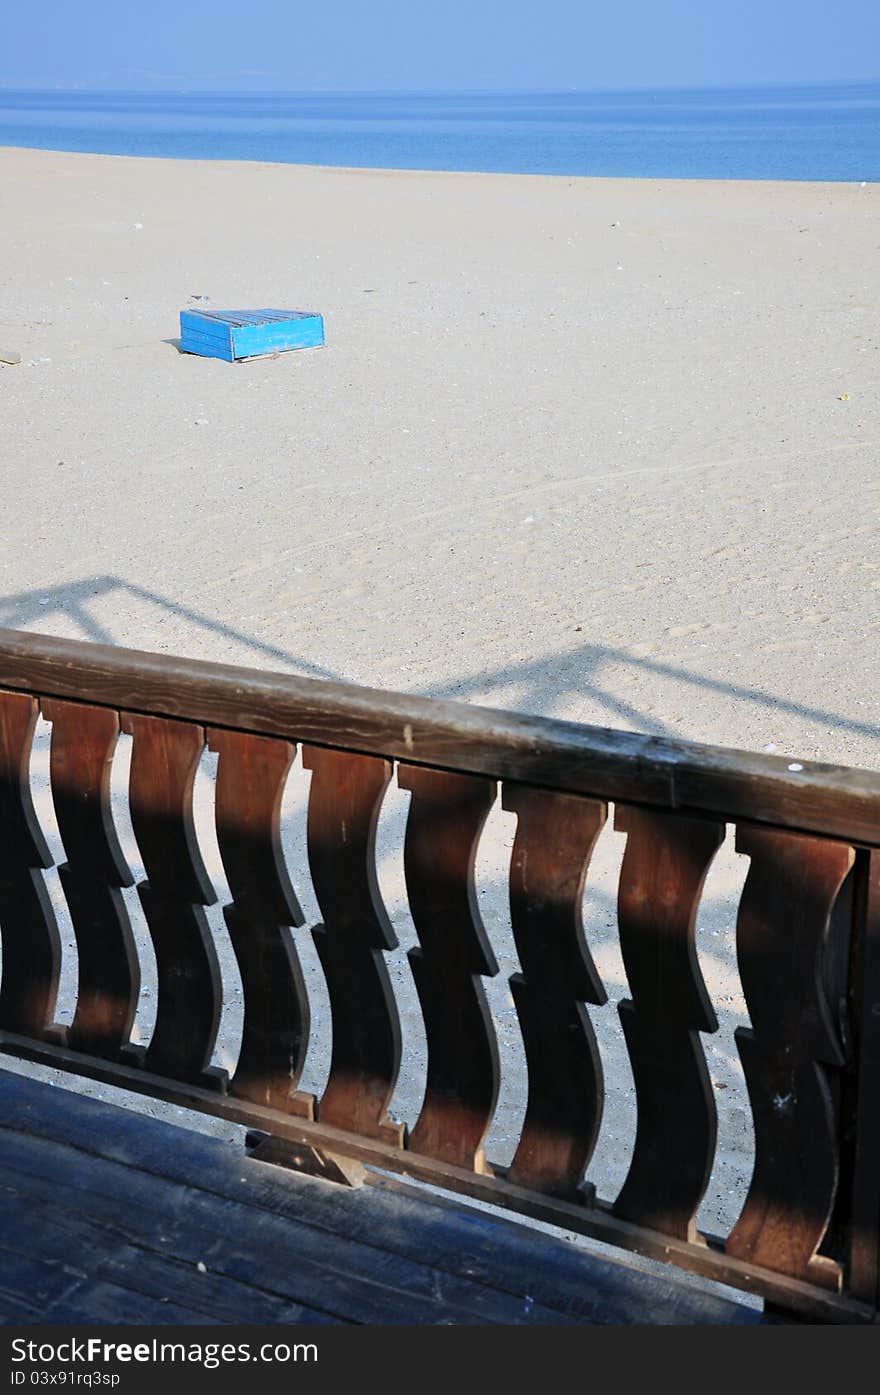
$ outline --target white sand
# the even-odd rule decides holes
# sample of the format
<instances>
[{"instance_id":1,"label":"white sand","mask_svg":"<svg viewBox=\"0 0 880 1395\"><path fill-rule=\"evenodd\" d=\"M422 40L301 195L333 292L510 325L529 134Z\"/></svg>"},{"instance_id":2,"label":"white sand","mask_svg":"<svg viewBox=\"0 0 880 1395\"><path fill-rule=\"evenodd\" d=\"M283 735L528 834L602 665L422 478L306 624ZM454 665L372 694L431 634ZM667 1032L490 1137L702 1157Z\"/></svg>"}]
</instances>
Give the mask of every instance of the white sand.
<instances>
[{"instance_id":1,"label":"white sand","mask_svg":"<svg viewBox=\"0 0 880 1395\"><path fill-rule=\"evenodd\" d=\"M0 346L21 352L21 365L0 367L1 624L327 676L730 745L873 767L880 756L877 667L880 570L878 358L880 195L877 186L603 180L328 170L259 165L159 161L0 150ZM733 953L734 908L746 865L726 846L711 874L699 920L701 962L722 1022L707 1051L721 1109L718 1159L702 1217L713 1230L735 1218L750 1175L752 1140L732 1031L746 1019ZM632 1089L613 1004L627 992L614 931L613 885L622 839L609 831L598 847L587 903L587 931L612 1002L595 1013L609 1079L608 1124L589 1174L609 1196L623 1178L634 1125ZM234 366L177 353L178 311L196 306L312 308L325 314L327 347ZM481 904L503 964L490 989L507 1064L523 1059L503 976L514 968L502 880L513 820L496 812L480 861ZM393 794L382 827L382 884L404 946L413 943L400 876L399 837L405 797ZM318 919L301 850L304 776L292 786L285 837L309 924ZM394 963L416 1065L397 1101L407 1118L418 1108L420 1028L405 960ZM513 1070L491 1135L489 1156L509 1156L523 1107L521 1071ZM326 1073L326 1036L319 1033L306 1072L313 1085ZM201 820L209 843L210 770L205 771ZM235 1009L223 1026L234 1059ZM208 857L223 904L222 868ZM45 774L45 732L35 764ZM64 924L55 872L48 876Z\"/></svg>"}]
</instances>

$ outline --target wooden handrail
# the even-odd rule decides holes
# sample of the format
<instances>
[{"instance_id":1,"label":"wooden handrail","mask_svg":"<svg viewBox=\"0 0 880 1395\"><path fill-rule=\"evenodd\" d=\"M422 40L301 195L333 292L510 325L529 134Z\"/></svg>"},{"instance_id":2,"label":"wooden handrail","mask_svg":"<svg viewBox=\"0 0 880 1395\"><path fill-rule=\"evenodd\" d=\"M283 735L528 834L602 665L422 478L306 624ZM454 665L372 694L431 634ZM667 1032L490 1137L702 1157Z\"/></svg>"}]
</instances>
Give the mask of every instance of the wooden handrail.
<instances>
[{"instance_id":1,"label":"wooden handrail","mask_svg":"<svg viewBox=\"0 0 880 1395\"><path fill-rule=\"evenodd\" d=\"M281 1139L373 1163L675 1263L826 1320L872 1319L880 1308L880 775L281 675L0 630L0 1050L261 1128ZM716 1107L700 1039L718 1028L696 955L695 922L704 880L731 822L749 867L737 914L737 957L752 1027L737 1032L756 1136L756 1166L740 1215L726 1238L702 1235L695 1222L716 1152ZM625 1182L612 1203L583 1181L604 1115L601 1058L584 1003L603 1004L606 993L583 934L581 904L593 847L609 813L627 842L618 884L618 932L631 998L617 1005L636 1086L638 1128ZM501 1086L501 1067L483 981L499 971L476 905L473 870L484 822L497 797L518 823L508 869L511 921L522 971L509 980L522 1036L530 1092L511 1167L496 1167L482 1151ZM403 857L408 901L419 945L408 954L428 1044L425 1096L411 1133L387 1112L402 1068L399 1012L384 953L397 944L377 886L375 830L395 766L398 786L410 792ZM304 922L280 845L280 799L298 745L309 777L308 866L322 921L311 929L331 1002L332 1052L328 1081L319 1100L297 1088L310 1036L310 1000L289 928ZM223 909L244 992L244 1022L238 1059L229 1076L210 1065L223 1003L216 948L203 908L216 898L201 857L191 806L195 773L206 747L218 756L214 803L217 840L232 899ZM78 999L70 1028L54 1024L61 944L41 870L53 864L30 798L30 752L38 712L52 724L49 776L66 862L58 869L79 950ZM155 954L158 982L156 1022L146 1050L130 1040L141 989L139 959L121 890L132 880L110 811L110 766L121 731L133 738L128 808L147 878L136 887Z\"/></svg>"},{"instance_id":2,"label":"wooden handrail","mask_svg":"<svg viewBox=\"0 0 880 1395\"><path fill-rule=\"evenodd\" d=\"M662 808L751 821L843 839L867 846L880 846L880 773L804 760L796 772L786 758L501 711L482 706L385 692L377 689L0 629L0 688L77 701L349 750L602 798L623 799Z\"/></svg>"}]
</instances>

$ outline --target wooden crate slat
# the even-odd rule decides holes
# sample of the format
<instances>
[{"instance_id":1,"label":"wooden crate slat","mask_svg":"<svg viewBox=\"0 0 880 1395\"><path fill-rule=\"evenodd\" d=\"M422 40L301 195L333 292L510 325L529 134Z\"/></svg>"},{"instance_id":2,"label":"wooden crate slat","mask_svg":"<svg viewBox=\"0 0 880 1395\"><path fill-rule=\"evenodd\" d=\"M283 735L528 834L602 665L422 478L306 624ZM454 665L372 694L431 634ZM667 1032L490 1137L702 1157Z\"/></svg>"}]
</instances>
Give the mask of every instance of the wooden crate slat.
<instances>
[{"instance_id":1,"label":"wooden crate slat","mask_svg":"<svg viewBox=\"0 0 880 1395\"><path fill-rule=\"evenodd\" d=\"M180 313L180 346L182 351L232 361L238 359L322 345L324 341L323 316L311 311L258 310L208 311L189 309Z\"/></svg>"}]
</instances>

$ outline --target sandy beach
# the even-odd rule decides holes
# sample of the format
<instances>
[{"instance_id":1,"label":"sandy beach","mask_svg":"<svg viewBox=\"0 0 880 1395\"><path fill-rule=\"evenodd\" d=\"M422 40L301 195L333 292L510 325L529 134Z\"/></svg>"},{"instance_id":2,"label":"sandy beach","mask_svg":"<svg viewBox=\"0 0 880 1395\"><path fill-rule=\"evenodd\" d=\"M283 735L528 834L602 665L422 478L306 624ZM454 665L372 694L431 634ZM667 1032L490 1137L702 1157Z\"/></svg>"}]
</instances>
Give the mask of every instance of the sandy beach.
<instances>
[{"instance_id":1,"label":"sandy beach","mask_svg":"<svg viewBox=\"0 0 880 1395\"><path fill-rule=\"evenodd\" d=\"M21 364L0 366L1 625L291 671L697 740L876 768L880 760L877 663L880 604L880 272L880 185L691 182L364 171L79 155L0 149L0 348L20 352ZM732 1031L747 1021L732 946L736 903L746 866L727 843L710 873L699 921L699 956L722 1026L706 1046L720 1105L719 1153L701 1218L712 1230L729 1226L748 1186L753 1144ZM614 882L624 840L608 828L601 838L587 890L586 931L611 1002L592 1013L606 1064L609 1122L589 1174L607 1196L621 1183L633 1135L635 1102L614 1006L627 992L614 929ZM179 310L265 305L316 310L325 315L326 347L233 365L178 352ZM505 976L516 969L503 884L514 819L495 809L481 853L477 885L502 972L488 987L506 1061L523 1059ZM402 886L400 840L406 796L392 790L380 832L382 888L403 946L392 958L409 1050L425 1057L405 951L414 941ZM306 774L296 767L286 806L285 841L308 925L319 919L303 856ZM220 902L210 913L227 974L235 974L222 920L223 875L210 826L210 764L199 781L199 825ZM511 1154L525 1095L512 1088L502 1097L487 1152L501 1162ZM63 861L46 787L48 727L41 727L34 757L46 835ZM138 853L125 819L125 741L114 769L117 818L136 871ZM303 1085L318 1089L327 1064L321 1014ZM397 1112L412 1120L419 1100L418 1068L400 1087ZM72 934L68 933L60 1018L76 981ZM224 1018L218 1059L235 1048L235 1003ZM321 992L307 927L296 937L317 994ZM47 875L60 920L66 915L56 871ZM126 900L146 946L135 893ZM149 993L138 1026L150 1033Z\"/></svg>"}]
</instances>

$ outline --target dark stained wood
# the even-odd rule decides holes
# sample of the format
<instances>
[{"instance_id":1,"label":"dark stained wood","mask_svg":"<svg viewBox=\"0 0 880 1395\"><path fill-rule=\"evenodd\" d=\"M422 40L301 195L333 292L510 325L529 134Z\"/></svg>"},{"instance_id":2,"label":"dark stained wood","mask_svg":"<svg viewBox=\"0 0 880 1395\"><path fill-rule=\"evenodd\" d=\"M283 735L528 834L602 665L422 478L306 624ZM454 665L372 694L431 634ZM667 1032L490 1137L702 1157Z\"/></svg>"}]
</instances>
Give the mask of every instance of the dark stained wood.
<instances>
[{"instance_id":1,"label":"dark stained wood","mask_svg":"<svg viewBox=\"0 0 880 1395\"><path fill-rule=\"evenodd\" d=\"M420 1213L411 1230L409 1243L418 1245L418 1254L437 1263L455 1263L457 1271L503 1286L513 1292L525 1293L527 1301L549 1304L592 1324L673 1324L730 1323L752 1325L763 1321L760 1309L743 1307L695 1283L684 1285L671 1267L649 1270L623 1253L613 1257L615 1267L597 1276L598 1283L584 1269L585 1260L594 1261L589 1248L568 1244L563 1252L542 1250L547 1239L555 1246L555 1239L532 1225L526 1232L518 1220L489 1215L468 1197L448 1197L429 1192L400 1178L367 1172L373 1189L419 1206ZM398 1244L399 1224L393 1236L383 1232L383 1244ZM425 1211L428 1206L437 1214L432 1224ZM467 1230L462 1226L462 1208L468 1218Z\"/></svg>"},{"instance_id":2,"label":"dark stained wood","mask_svg":"<svg viewBox=\"0 0 880 1395\"><path fill-rule=\"evenodd\" d=\"M880 853L863 851L857 854L850 1019L853 1024L853 1092L845 1101L851 1112L849 1127L853 1156L846 1207L849 1233L848 1287L854 1296L880 1306Z\"/></svg>"},{"instance_id":3,"label":"dark stained wood","mask_svg":"<svg viewBox=\"0 0 880 1395\"><path fill-rule=\"evenodd\" d=\"M837 1131L826 1067L843 1067L844 1058L825 993L822 958L834 902L854 859L852 850L844 845L741 825L735 846L751 859L738 914L737 943L739 970L753 1028L736 1030L750 1098L755 1129L756 1165L744 1208L727 1240L727 1254L834 1289L841 1285L840 1265L817 1252L830 1218L838 1177Z\"/></svg>"},{"instance_id":4,"label":"dark stained wood","mask_svg":"<svg viewBox=\"0 0 880 1395\"><path fill-rule=\"evenodd\" d=\"M395 948L397 943L379 892L375 858L375 834L381 803L392 773L389 762L335 751L302 748L303 765L312 771L307 824L309 867L324 923L314 928L313 936L327 982L332 1014L332 1050L330 1075L319 1105L320 1121L402 1145L405 1131L386 1112L397 1080L401 1050L400 1023L383 950Z\"/></svg>"},{"instance_id":5,"label":"dark stained wood","mask_svg":"<svg viewBox=\"0 0 880 1395\"><path fill-rule=\"evenodd\" d=\"M253 1130L248 1132L245 1143L248 1156L258 1161L271 1163L303 1175L320 1178L341 1186L358 1187L362 1185L367 1171L361 1162L336 1156L313 1147L301 1144L294 1145L276 1137Z\"/></svg>"},{"instance_id":6,"label":"dark stained wood","mask_svg":"<svg viewBox=\"0 0 880 1395\"><path fill-rule=\"evenodd\" d=\"M419 698L353 686L0 629L0 686L285 738L598 797L769 824L880 846L880 777L878 773L803 761L803 769L792 774L787 758L719 748L535 717L516 715L474 705Z\"/></svg>"},{"instance_id":7,"label":"dark stained wood","mask_svg":"<svg viewBox=\"0 0 880 1395\"><path fill-rule=\"evenodd\" d=\"M0 1184L18 1195L18 1218L6 1237L18 1250L0 1255L0 1273L15 1274L30 1297L44 1278L28 1268L40 1253L51 1273L68 1268L61 1295L73 1285L85 1305L94 1286L108 1281L131 1288L128 1322L140 1318L140 1297L167 1299L228 1322L314 1322L318 1309L355 1320L531 1323L755 1323L761 1314L683 1283L670 1272L659 1276L636 1271L626 1259L602 1257L535 1229L472 1209L465 1214L424 1191L381 1183L355 1192L274 1169L244 1156L233 1144L0 1072ZM0 1280L0 1305L17 1291ZM46 1308L60 1296L49 1287ZM288 1306L299 1300L305 1310L299 1315Z\"/></svg>"},{"instance_id":8,"label":"dark stained wood","mask_svg":"<svg viewBox=\"0 0 880 1395\"><path fill-rule=\"evenodd\" d=\"M496 792L491 782L470 776L399 766L398 784L412 793L404 846L404 866L409 906L421 946L408 954L422 1010L427 1038L427 1083L423 1105L409 1142L411 1150L479 1171L487 1170L482 1145L494 1111L499 1085L499 1067L495 1032L479 975L496 975L497 966L476 905L474 870L477 843Z\"/></svg>"},{"instance_id":9,"label":"dark stained wood","mask_svg":"<svg viewBox=\"0 0 880 1395\"><path fill-rule=\"evenodd\" d=\"M687 1241L696 1240L695 1215L707 1185L715 1150L716 1118L711 1086L699 1033L717 1031L717 1021L702 980L695 949L695 921L699 898L708 868L725 834L721 824L617 805L614 828L628 834L619 883L618 916L621 949L632 998L618 1006L633 1071L637 1100L637 1134L630 1168L614 1207L616 1215Z\"/></svg>"},{"instance_id":10,"label":"dark stained wood","mask_svg":"<svg viewBox=\"0 0 880 1395\"><path fill-rule=\"evenodd\" d=\"M821 955L822 989L836 1036L844 1059L843 1068L825 1073L831 1096L832 1113L837 1125L838 1179L831 1216L818 1253L845 1264L849 1250L852 1174L854 1162L854 1095L857 1090L852 1021L849 990L857 975L853 937L857 868L854 862L847 874L833 903L828 930Z\"/></svg>"},{"instance_id":11,"label":"dark stained wood","mask_svg":"<svg viewBox=\"0 0 880 1395\"><path fill-rule=\"evenodd\" d=\"M162 1296L151 1296L132 1284L118 1285L94 1278L90 1281L70 1263L67 1255L59 1254L45 1260L35 1259L31 1253L22 1253L26 1240L16 1248L0 1245L0 1319L5 1324L93 1324L101 1323L128 1324L136 1307L139 1323L163 1324L167 1323L196 1324L218 1321L171 1301L170 1294L174 1289L174 1270L180 1268L172 1262L163 1266L166 1289ZM5 1201L8 1206L22 1205L21 1198L7 1195ZM154 1267L145 1255L147 1274Z\"/></svg>"},{"instance_id":12,"label":"dark stained wood","mask_svg":"<svg viewBox=\"0 0 880 1395\"><path fill-rule=\"evenodd\" d=\"M242 1040L237 1066L229 1086L232 1093L265 1105L313 1116L313 1097L295 1092L305 1058L309 1034L309 1003L297 954L283 927L303 925L303 916L292 887L281 848L280 809L286 778L296 750L291 743L239 733L214 730L207 733L209 748L219 754L214 807L218 842L233 902L223 910L242 979L244 1018Z\"/></svg>"},{"instance_id":13,"label":"dark stained wood","mask_svg":"<svg viewBox=\"0 0 880 1395\"><path fill-rule=\"evenodd\" d=\"M139 1114L68 1092L61 1093L21 1076L0 1072L0 1129L17 1128L26 1114L28 1135L97 1156L152 1175L367 1244L532 1301L539 1308L555 1308L587 1322L731 1320L743 1311L735 1304L682 1283L672 1270L653 1277L634 1273L627 1256L602 1260L535 1227L473 1209L462 1219L457 1201L447 1202L437 1194L367 1171L371 1193L313 1183L243 1159L237 1146L154 1119L145 1123Z\"/></svg>"},{"instance_id":14,"label":"dark stained wood","mask_svg":"<svg viewBox=\"0 0 880 1395\"><path fill-rule=\"evenodd\" d=\"M205 743L204 729L193 724L124 713L122 728L133 736L129 799L131 820L148 879L137 887L155 950L158 981L157 1017L145 1060L150 1070L183 1080L224 1083L226 1074L209 1068L221 1011L221 979L214 943L202 908L216 899L199 853L192 817L193 781Z\"/></svg>"},{"instance_id":15,"label":"dark stained wood","mask_svg":"<svg viewBox=\"0 0 880 1395\"><path fill-rule=\"evenodd\" d=\"M305 680L5 633L0 642L0 749L0 920L5 958L0 997L0 1050L210 1113L270 1134L275 1150L302 1149L376 1165L758 1292L774 1307L824 1321L863 1320L877 1311L880 1144L877 1131L878 876L872 847L880 846L880 776L830 767L788 768L787 761ZM694 1220L714 1149L714 1109L698 1033L716 1026L695 958L692 924L702 882L727 819L741 824L738 846L752 857L738 932L741 972L755 1030L738 1034L757 1131L757 1164L745 1208L727 1243L697 1233ZM603 999L578 920L584 874L605 798L613 798L628 839L619 900L622 945L633 1001L620 1007L638 1093L638 1132L629 1175L613 1208L580 1184L600 1114L601 1074L583 1003ZM511 1169L492 1168L482 1153L499 1086L494 1033L480 977L496 970L475 903L472 869L478 840L499 777L520 818L511 867L511 913L524 973L511 981L530 1065L530 1094L524 1130ZM430 1048L427 1093L412 1139L386 1114L400 1064L399 1024L383 953L396 943L378 892L373 839L393 757L403 761L400 785L413 791L405 847L407 885L421 948L411 956ZM329 1086L317 1112L295 1089L308 1031L308 1006L288 930L301 919L280 853L277 809L296 739L310 741L309 859L325 925L314 931L333 1007L334 1048ZM216 955L202 907L215 899L197 848L190 800L207 724L218 754L217 831L234 901L225 910L245 986L245 1030L237 1075L227 1095L208 1066L221 1007ZM119 708L134 739L130 808L148 879L139 889L160 966L159 1018L146 1062L122 1058L133 1011L137 965L125 964L127 923L114 916L127 875L110 819L108 780ZM68 863L62 875L77 930L83 991L69 1046L51 1022L58 972L57 935L40 868L51 864L30 802L28 757L38 699L56 723L51 776ZM108 1275L107 1311L121 1301Z\"/></svg>"},{"instance_id":16,"label":"dark stained wood","mask_svg":"<svg viewBox=\"0 0 880 1395\"><path fill-rule=\"evenodd\" d=\"M871 1322L877 1309L807 1282L803 1282L724 1254L722 1240L708 1235L708 1244L695 1245L622 1220L603 1204L590 1207L512 1185L501 1175L481 1174L372 1138L272 1110L214 1091L40 1042L0 1030L0 1052L35 1061L262 1130L285 1139L363 1161L511 1211L683 1269L767 1298L782 1307L824 1322Z\"/></svg>"},{"instance_id":17,"label":"dark stained wood","mask_svg":"<svg viewBox=\"0 0 880 1395\"><path fill-rule=\"evenodd\" d=\"M502 792L502 807L517 814L517 830L511 858L510 883L511 921L522 972L511 977L510 984L520 1023L527 1058L529 1089L527 1108L520 1140L508 1174L512 1182L571 1199L580 1196L584 1172L596 1142L603 1102L602 1068L595 1035L583 1003L603 1004L607 997L586 945L582 921L582 899L590 856L608 812L602 803L506 783Z\"/></svg>"},{"instance_id":18,"label":"dark stained wood","mask_svg":"<svg viewBox=\"0 0 880 1395\"><path fill-rule=\"evenodd\" d=\"M87 1279L113 1278L133 1288L128 1321L140 1310L138 1291L144 1284L140 1256L152 1259L156 1251L179 1264L178 1284L168 1283L172 1295L195 1311L216 1311L217 1292L226 1294L228 1308L237 1295L245 1314L269 1296L284 1299L289 1310L283 1320L276 1309L276 1321L309 1322L314 1311L339 1321L375 1324L539 1321L568 1324L573 1319L552 1309L526 1310L508 1295L357 1241L189 1188L44 1144L41 1148L14 1140L9 1149L18 1167L0 1169L3 1202L16 1208L9 1228L15 1250L41 1254L75 1254Z\"/></svg>"},{"instance_id":19,"label":"dark stained wood","mask_svg":"<svg viewBox=\"0 0 880 1395\"><path fill-rule=\"evenodd\" d=\"M56 920L40 869L51 867L53 860L37 823L30 790L29 763L38 710L36 699L20 694L0 691L0 903L3 963L0 985L0 1027L39 1037L50 1027L55 1007L61 960L61 948Z\"/></svg>"},{"instance_id":20,"label":"dark stained wood","mask_svg":"<svg viewBox=\"0 0 880 1395\"><path fill-rule=\"evenodd\" d=\"M120 889L132 885L133 878L122 853L112 819L110 800L111 768L120 728L118 713L110 709L52 700L42 702L43 716L52 723L50 777L54 805L67 862L58 868L76 939L78 959L78 988L75 1014L67 1035L71 1047L101 1056L116 1057L129 1042L140 990L140 968L134 937Z\"/></svg>"},{"instance_id":21,"label":"dark stained wood","mask_svg":"<svg viewBox=\"0 0 880 1395\"><path fill-rule=\"evenodd\" d=\"M76 1153L44 1147L14 1150L15 1167L4 1165L0 1153L0 1195L4 1207L15 1208L15 1215L5 1228L0 1256L0 1271L16 1276L30 1300L19 1319L41 1324L60 1321L194 1323L207 1320L230 1323L319 1323L333 1320L315 1308L278 1296L226 1274L200 1270L181 1254L180 1232L187 1199L181 1188L167 1185L166 1235L157 1243L155 1216L142 1213L145 1199L136 1174L127 1189L112 1167L99 1166L80 1178ZM112 1185L121 1181L117 1197L93 1199L85 1184ZM59 1175L56 1182L43 1180L53 1162ZM43 1272L32 1277L29 1270L35 1259ZM25 1164L33 1163L36 1176L22 1173ZM116 1300L107 1316L108 1288ZM222 1225L224 1208L218 1206L216 1221Z\"/></svg>"},{"instance_id":22,"label":"dark stained wood","mask_svg":"<svg viewBox=\"0 0 880 1395\"><path fill-rule=\"evenodd\" d=\"M78 1263L85 1275L138 1284L139 1253L175 1259L187 1271L171 1291L176 1300L198 1308L200 1281L205 1277L208 1303L222 1286L229 1297L238 1290L249 1308L259 1296L271 1295L346 1321L377 1323L572 1323L572 1315L518 1298L468 1276L381 1246L381 1235L353 1237L342 1224L337 1229L313 1226L290 1205L284 1214L182 1182L172 1166L162 1178L137 1166L127 1166L60 1142L5 1130L0 1137L0 1184L14 1200L15 1211L5 1224L10 1244L42 1257L62 1254ZM239 1173L257 1181L261 1166L239 1154ZM287 1176L289 1192L308 1196L308 1180ZM382 1214L380 1199L370 1193L360 1196L365 1208ZM166 1146L173 1154L175 1130L165 1127ZM140 1120L143 1133L157 1134L152 1120ZM207 1150L207 1157L222 1155L223 1143Z\"/></svg>"}]
</instances>

